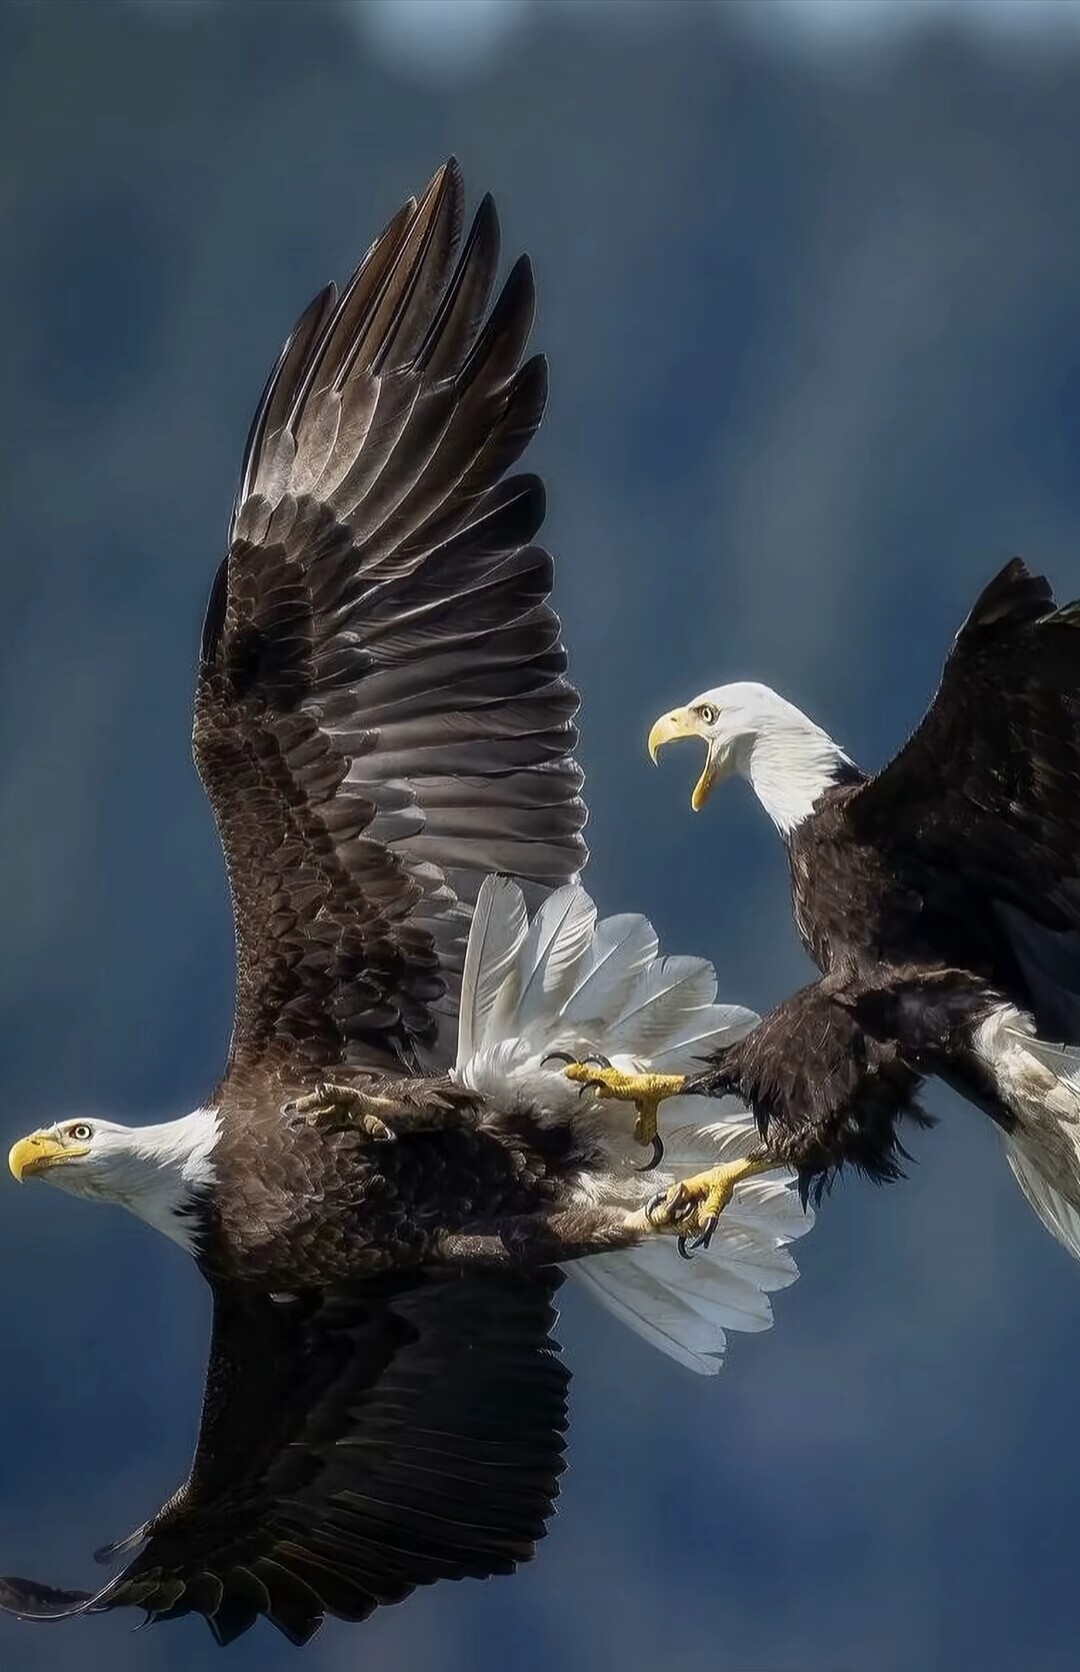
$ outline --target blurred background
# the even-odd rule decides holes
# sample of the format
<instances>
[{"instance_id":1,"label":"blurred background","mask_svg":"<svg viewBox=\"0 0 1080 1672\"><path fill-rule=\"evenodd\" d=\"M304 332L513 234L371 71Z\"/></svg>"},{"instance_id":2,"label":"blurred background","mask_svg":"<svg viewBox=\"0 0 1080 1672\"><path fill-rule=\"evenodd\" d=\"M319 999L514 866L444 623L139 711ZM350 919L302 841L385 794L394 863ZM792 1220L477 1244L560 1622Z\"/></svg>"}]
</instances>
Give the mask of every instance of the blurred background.
<instances>
[{"instance_id":1,"label":"blurred background","mask_svg":"<svg viewBox=\"0 0 1080 1672\"><path fill-rule=\"evenodd\" d=\"M0 593L3 1143L57 1111L158 1118L192 1109L218 1076L231 1018L231 933L215 835L187 754L197 633L255 397L295 315L329 275L344 276L399 202L454 150L476 199L497 194L507 256L529 249L540 283L537 342L551 357L553 401L530 461L548 477L559 603L581 692L595 892L602 909L649 911L668 949L714 956L725 996L764 1008L802 980L780 844L746 789L732 786L695 820L687 807L695 762L678 750L650 769L643 736L659 710L721 680L758 676L794 697L868 767L881 763L923 711L953 631L985 579L1015 551L1050 572L1061 596L1080 595L1080 11L1067 0L731 0L370 0L364 3L78 3L0 8ZM885 1192L842 1186L799 1251L803 1279L777 1299L773 1334L734 1338L720 1379L695 1380L567 1292L560 1332L575 1372L571 1458L559 1515L536 1563L513 1580L435 1589L356 1628L329 1624L303 1661L320 1672L375 1665L457 1672L653 1672L928 1672L1074 1668L1080 1524L1080 1273L1022 1203L987 1122L937 1089L909 1184ZM140 1522L185 1473L198 1411L208 1300L180 1253L116 1211L0 1185L0 1569L83 1584L93 1548ZM133 1636L123 1616L37 1630L0 1620L3 1672L193 1672L217 1653L198 1621ZM264 1627L230 1650L230 1672L292 1666L293 1651Z\"/></svg>"}]
</instances>

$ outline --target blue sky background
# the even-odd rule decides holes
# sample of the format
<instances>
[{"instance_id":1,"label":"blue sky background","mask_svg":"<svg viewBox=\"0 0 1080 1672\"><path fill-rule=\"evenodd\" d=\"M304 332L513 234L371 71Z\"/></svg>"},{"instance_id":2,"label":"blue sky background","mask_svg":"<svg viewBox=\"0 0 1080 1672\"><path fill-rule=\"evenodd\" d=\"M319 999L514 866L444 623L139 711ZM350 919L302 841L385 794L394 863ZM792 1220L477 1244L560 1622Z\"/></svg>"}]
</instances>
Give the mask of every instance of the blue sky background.
<instances>
[{"instance_id":1,"label":"blue sky background","mask_svg":"<svg viewBox=\"0 0 1080 1672\"><path fill-rule=\"evenodd\" d=\"M217 1077L230 1024L231 936L216 838L187 754L197 632L254 399L294 315L328 275L345 276L378 227L451 149L461 157L474 201L491 187L502 212L507 259L528 247L540 282L537 342L552 358L552 406L532 458L548 479L560 606L583 700L594 892L604 910L648 910L670 950L710 953L727 997L765 1007L802 979L779 844L748 793L733 786L693 820L685 755L650 769L642 740L659 710L712 682L756 675L792 695L867 766L883 760L923 710L951 635L982 582L1015 550L1080 595L1080 32L1074 5L656 4L426 0L394 5L149 3L9 6L0 11L0 621L0 856L4 880L0 972L0 1106L9 1139L60 1110L156 1118L193 1108ZM803 1279L779 1298L773 1335L734 1340L724 1375L707 1384L662 1361L571 1292L559 1330L575 1371L571 1463L558 1518L537 1562L511 1581L439 1588L356 1628L330 1625L300 1662L321 1672L421 1664L441 1672L644 1672L675 1659L686 1672L1073 1672L1079 1495L1080 1273L1022 1204L984 1120L935 1089L940 1129L919 1139L913 1179L892 1191L840 1188L800 1251ZM119 1213L0 1183L0 1569L84 1583L91 1549L140 1522L185 1472L201 1388L208 1299L180 1253ZM216 1651L196 1621L133 1636L121 1617L35 1631L0 1621L4 1672L201 1672ZM231 1672L277 1672L295 1653L262 1629L228 1652Z\"/></svg>"}]
</instances>

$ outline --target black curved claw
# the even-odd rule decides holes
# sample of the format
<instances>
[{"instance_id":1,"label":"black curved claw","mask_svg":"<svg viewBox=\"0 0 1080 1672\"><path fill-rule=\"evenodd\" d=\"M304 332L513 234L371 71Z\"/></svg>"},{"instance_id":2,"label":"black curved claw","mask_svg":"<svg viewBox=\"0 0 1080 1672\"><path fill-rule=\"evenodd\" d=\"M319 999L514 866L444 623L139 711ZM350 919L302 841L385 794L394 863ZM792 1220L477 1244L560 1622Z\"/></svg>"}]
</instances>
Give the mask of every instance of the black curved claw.
<instances>
[{"instance_id":1,"label":"black curved claw","mask_svg":"<svg viewBox=\"0 0 1080 1672\"><path fill-rule=\"evenodd\" d=\"M639 1166L634 1164L631 1169L640 1174L651 1172L657 1168L663 1160L665 1151L663 1140L657 1132L652 1139L652 1153L649 1161Z\"/></svg>"},{"instance_id":2,"label":"black curved claw","mask_svg":"<svg viewBox=\"0 0 1080 1672\"><path fill-rule=\"evenodd\" d=\"M588 1090L592 1089L602 1093L606 1091L607 1089L603 1082L598 1080L586 1080L579 1083L579 1097L583 1096Z\"/></svg>"},{"instance_id":3,"label":"black curved claw","mask_svg":"<svg viewBox=\"0 0 1080 1672\"><path fill-rule=\"evenodd\" d=\"M678 1235L677 1242L677 1250L679 1257L688 1262L693 1260L693 1253L688 1249L696 1249L699 1245L696 1240L688 1246L688 1239L686 1234Z\"/></svg>"},{"instance_id":4,"label":"black curved claw","mask_svg":"<svg viewBox=\"0 0 1080 1672\"><path fill-rule=\"evenodd\" d=\"M650 1225L655 1225L655 1215L658 1209L666 1205L668 1192L664 1190L659 1190L653 1194L645 1206L645 1216Z\"/></svg>"},{"instance_id":5,"label":"black curved claw","mask_svg":"<svg viewBox=\"0 0 1080 1672\"><path fill-rule=\"evenodd\" d=\"M542 1059L540 1067L544 1067L548 1063L554 1061L561 1062L568 1066L576 1065L577 1059L568 1053L562 1052L551 1052Z\"/></svg>"},{"instance_id":6,"label":"black curved claw","mask_svg":"<svg viewBox=\"0 0 1080 1672\"><path fill-rule=\"evenodd\" d=\"M612 1067L611 1060L602 1055L596 1054L582 1059L583 1065L592 1065L606 1070Z\"/></svg>"},{"instance_id":7,"label":"black curved claw","mask_svg":"<svg viewBox=\"0 0 1080 1672\"><path fill-rule=\"evenodd\" d=\"M691 1245L692 1249L708 1249L719 1223L719 1214L712 1214Z\"/></svg>"}]
</instances>

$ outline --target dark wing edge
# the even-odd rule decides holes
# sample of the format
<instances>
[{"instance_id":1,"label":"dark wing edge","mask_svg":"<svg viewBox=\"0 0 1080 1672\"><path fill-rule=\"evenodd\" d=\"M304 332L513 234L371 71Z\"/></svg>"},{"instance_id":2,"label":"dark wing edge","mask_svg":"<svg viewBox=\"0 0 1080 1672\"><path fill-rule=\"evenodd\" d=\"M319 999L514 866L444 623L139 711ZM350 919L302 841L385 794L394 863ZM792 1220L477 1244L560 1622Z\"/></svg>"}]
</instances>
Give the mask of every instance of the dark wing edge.
<instances>
[{"instance_id":1,"label":"dark wing edge","mask_svg":"<svg viewBox=\"0 0 1080 1672\"><path fill-rule=\"evenodd\" d=\"M922 722L890 764L849 797L847 810L852 832L929 870L961 876L965 887L980 897L1007 950L1008 987L1022 983L1016 997L1033 1008L1039 1027L1056 1037L1080 1037L1080 675L1080 603L1056 607L1050 583L1014 558L988 583L956 636L937 692Z\"/></svg>"},{"instance_id":2,"label":"dark wing edge","mask_svg":"<svg viewBox=\"0 0 1080 1672\"><path fill-rule=\"evenodd\" d=\"M535 898L576 876L586 858L581 772L573 758L578 695L568 680L559 620L550 606L552 558L533 542L544 516L544 487L534 475L507 475L536 430L547 398L543 359L523 359L535 308L530 266L522 257L490 306L498 264L498 224L490 197L482 201L455 265L465 192L453 160L437 172L419 203L408 202L369 251L339 300L331 286L308 307L271 375L251 429L232 526L232 544L210 593L195 706L194 754L219 827L232 889L237 945L237 1000L230 1062L279 1046L317 1066L440 1068L452 1061L458 992L472 906L483 877L493 870L515 875Z\"/></svg>"},{"instance_id":3,"label":"dark wing edge","mask_svg":"<svg viewBox=\"0 0 1080 1672\"><path fill-rule=\"evenodd\" d=\"M295 1644L307 1642L327 1615L354 1622L436 1580L507 1574L532 1557L552 1513L562 1469L569 1375L551 1338L558 1272L481 1274L439 1271L373 1281L361 1292L304 1296L282 1302L218 1288L202 1423L190 1480L147 1527L145 1547L123 1572L97 1593L67 1592L24 1579L0 1579L0 1609L26 1619L51 1620L130 1606L142 1608L151 1623L192 1613L203 1615L219 1644L227 1644L263 1616Z\"/></svg>"},{"instance_id":4,"label":"dark wing edge","mask_svg":"<svg viewBox=\"0 0 1080 1672\"><path fill-rule=\"evenodd\" d=\"M935 697L911 736L890 762L855 791L848 802L851 820L863 834L878 833L899 817L904 831L925 823L945 793L967 778L969 771L985 770L987 745L996 750L1008 734L1028 730L1032 705L1042 694L1059 699L1080 683L1075 659L1080 652L1079 621L1067 610L1055 611L1051 587L1044 577L1034 575L1015 557L987 584L955 636ZM1064 682L1060 654L1051 665L1039 667L1040 654L1051 648L1067 653Z\"/></svg>"}]
</instances>

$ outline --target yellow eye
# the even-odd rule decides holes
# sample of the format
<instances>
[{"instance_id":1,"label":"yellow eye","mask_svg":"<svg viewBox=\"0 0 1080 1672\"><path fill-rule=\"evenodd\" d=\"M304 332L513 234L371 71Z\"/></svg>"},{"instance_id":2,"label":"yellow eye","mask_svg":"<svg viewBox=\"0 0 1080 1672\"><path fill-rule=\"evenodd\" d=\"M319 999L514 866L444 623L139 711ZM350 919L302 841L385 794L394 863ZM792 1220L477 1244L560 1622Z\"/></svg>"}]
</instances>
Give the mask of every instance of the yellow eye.
<instances>
[{"instance_id":1,"label":"yellow eye","mask_svg":"<svg viewBox=\"0 0 1080 1672\"><path fill-rule=\"evenodd\" d=\"M78 1142L89 1142L93 1136L93 1129L89 1124L83 1123L79 1123L72 1126L68 1129L68 1136L72 1139Z\"/></svg>"},{"instance_id":2,"label":"yellow eye","mask_svg":"<svg viewBox=\"0 0 1080 1672\"><path fill-rule=\"evenodd\" d=\"M711 725L715 723L718 718L718 710L712 705L706 703L698 705L694 711L704 724Z\"/></svg>"}]
</instances>

